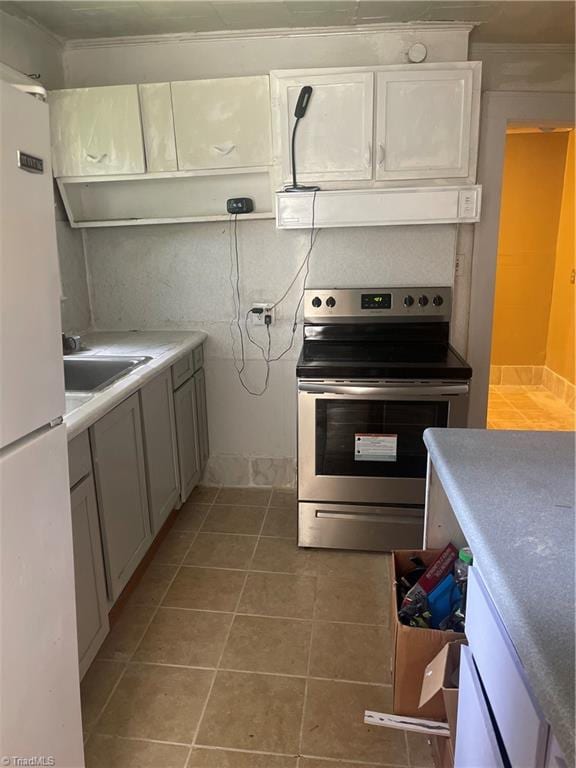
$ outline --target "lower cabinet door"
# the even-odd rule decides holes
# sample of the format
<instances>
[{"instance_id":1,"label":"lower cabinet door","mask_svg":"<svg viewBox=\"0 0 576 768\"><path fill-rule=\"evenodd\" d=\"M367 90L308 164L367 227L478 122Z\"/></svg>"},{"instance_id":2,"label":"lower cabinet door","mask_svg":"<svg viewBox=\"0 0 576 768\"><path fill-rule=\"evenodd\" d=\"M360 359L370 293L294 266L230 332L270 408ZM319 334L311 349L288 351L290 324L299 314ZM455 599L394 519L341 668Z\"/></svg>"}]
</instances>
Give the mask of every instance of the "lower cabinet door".
<instances>
[{"instance_id":1,"label":"lower cabinet door","mask_svg":"<svg viewBox=\"0 0 576 768\"><path fill-rule=\"evenodd\" d=\"M109 596L112 600L116 600L145 553L151 541L151 536L146 485L145 464L139 399L137 393L128 398L97 422L90 430L98 505L102 530Z\"/></svg>"},{"instance_id":2,"label":"lower cabinet door","mask_svg":"<svg viewBox=\"0 0 576 768\"><path fill-rule=\"evenodd\" d=\"M94 658L109 630L107 597L101 538L94 485L92 476L88 475L71 490L71 504L74 562L77 629L80 675L83 676Z\"/></svg>"},{"instance_id":3,"label":"lower cabinet door","mask_svg":"<svg viewBox=\"0 0 576 768\"><path fill-rule=\"evenodd\" d=\"M458 708L454 768L505 768L506 764L502 756L497 738L471 652L469 647L463 645L461 652Z\"/></svg>"},{"instance_id":4,"label":"lower cabinet door","mask_svg":"<svg viewBox=\"0 0 576 768\"><path fill-rule=\"evenodd\" d=\"M199 480L201 475L196 396L196 386L194 376L174 392L174 401L179 461L181 501L185 501Z\"/></svg>"},{"instance_id":5,"label":"lower cabinet door","mask_svg":"<svg viewBox=\"0 0 576 768\"><path fill-rule=\"evenodd\" d=\"M204 369L200 369L194 376L197 411L197 419L198 425L200 460L201 469L205 468L209 455L209 442L205 377Z\"/></svg>"},{"instance_id":6,"label":"lower cabinet door","mask_svg":"<svg viewBox=\"0 0 576 768\"><path fill-rule=\"evenodd\" d=\"M140 390L146 466L146 474L152 533L156 534L163 524L179 499L179 479L178 475L174 409L171 373L168 368L156 377Z\"/></svg>"}]
</instances>

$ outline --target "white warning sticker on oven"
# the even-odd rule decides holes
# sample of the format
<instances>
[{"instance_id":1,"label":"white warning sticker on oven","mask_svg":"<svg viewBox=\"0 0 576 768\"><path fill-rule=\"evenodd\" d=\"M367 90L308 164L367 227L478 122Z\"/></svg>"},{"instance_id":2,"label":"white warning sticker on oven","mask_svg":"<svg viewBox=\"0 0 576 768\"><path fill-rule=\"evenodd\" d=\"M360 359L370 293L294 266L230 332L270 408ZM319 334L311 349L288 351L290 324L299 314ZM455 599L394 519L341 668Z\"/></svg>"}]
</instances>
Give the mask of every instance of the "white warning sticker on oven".
<instances>
[{"instance_id":1,"label":"white warning sticker on oven","mask_svg":"<svg viewBox=\"0 0 576 768\"><path fill-rule=\"evenodd\" d=\"M393 434L375 434L355 433L355 461L374 461L393 462L397 460L397 435Z\"/></svg>"}]
</instances>

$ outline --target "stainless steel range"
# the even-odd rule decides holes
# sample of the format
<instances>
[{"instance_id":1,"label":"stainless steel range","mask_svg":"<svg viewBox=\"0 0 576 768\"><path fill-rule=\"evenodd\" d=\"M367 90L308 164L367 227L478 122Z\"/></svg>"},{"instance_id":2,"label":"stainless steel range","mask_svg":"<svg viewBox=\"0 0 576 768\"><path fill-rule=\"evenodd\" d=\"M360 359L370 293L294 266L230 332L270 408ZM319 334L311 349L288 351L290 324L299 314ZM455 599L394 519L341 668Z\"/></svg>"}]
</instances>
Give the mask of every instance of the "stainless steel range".
<instances>
[{"instance_id":1,"label":"stainless steel range","mask_svg":"<svg viewBox=\"0 0 576 768\"><path fill-rule=\"evenodd\" d=\"M466 427L471 368L449 344L451 288L306 289L304 300L304 343L297 366L298 388L298 482L299 546L387 551L422 546L425 485L427 455L421 435L427 427Z\"/></svg>"}]
</instances>

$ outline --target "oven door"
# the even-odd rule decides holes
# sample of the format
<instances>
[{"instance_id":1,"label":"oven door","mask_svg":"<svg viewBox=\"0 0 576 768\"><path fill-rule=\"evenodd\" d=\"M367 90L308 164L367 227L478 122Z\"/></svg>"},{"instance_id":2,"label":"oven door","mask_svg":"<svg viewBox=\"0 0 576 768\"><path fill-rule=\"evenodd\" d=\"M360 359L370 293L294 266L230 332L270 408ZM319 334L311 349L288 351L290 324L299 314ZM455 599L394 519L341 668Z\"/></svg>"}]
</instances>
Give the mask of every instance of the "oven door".
<instances>
[{"instance_id":1,"label":"oven door","mask_svg":"<svg viewBox=\"0 0 576 768\"><path fill-rule=\"evenodd\" d=\"M468 382L383 382L379 381L349 382L298 380L298 496L300 501L331 502L369 504L424 505L427 452L422 437L424 430L430 427L466 427L468 396Z\"/></svg>"}]
</instances>

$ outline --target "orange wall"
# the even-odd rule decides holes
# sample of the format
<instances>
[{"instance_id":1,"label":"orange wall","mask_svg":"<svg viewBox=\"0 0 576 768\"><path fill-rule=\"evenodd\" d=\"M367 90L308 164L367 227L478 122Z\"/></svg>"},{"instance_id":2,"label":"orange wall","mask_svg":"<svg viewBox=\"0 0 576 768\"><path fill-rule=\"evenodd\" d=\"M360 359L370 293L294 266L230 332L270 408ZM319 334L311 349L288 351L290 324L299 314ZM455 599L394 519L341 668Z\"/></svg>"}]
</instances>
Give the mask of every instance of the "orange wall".
<instances>
[{"instance_id":1,"label":"orange wall","mask_svg":"<svg viewBox=\"0 0 576 768\"><path fill-rule=\"evenodd\" d=\"M556 260L548 334L546 365L559 375L575 384L575 295L576 287L571 281L571 273L575 266L575 204L574 185L575 163L574 130L569 134L562 201L559 221Z\"/></svg>"},{"instance_id":2,"label":"orange wall","mask_svg":"<svg viewBox=\"0 0 576 768\"><path fill-rule=\"evenodd\" d=\"M512 133L507 136L504 168L495 297L494 326L492 345L492 365L545 365L549 319L554 279L556 250L568 136L568 132L538 133Z\"/></svg>"}]
</instances>

